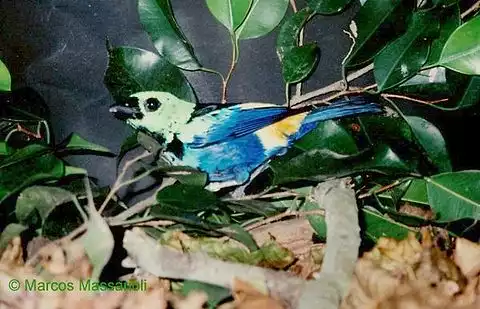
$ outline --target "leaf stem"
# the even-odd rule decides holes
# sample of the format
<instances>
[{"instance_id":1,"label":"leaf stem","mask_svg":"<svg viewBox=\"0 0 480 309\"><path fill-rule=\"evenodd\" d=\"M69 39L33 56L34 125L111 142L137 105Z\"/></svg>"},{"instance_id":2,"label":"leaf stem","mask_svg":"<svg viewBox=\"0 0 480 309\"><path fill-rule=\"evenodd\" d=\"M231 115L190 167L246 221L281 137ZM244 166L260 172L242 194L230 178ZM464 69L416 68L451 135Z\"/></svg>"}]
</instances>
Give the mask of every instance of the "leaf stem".
<instances>
[{"instance_id":1,"label":"leaf stem","mask_svg":"<svg viewBox=\"0 0 480 309\"><path fill-rule=\"evenodd\" d=\"M223 104L227 103L227 92L228 84L230 80L234 70L237 63L238 55L238 42L235 36L235 34L231 34L230 39L231 37L232 51L232 57L230 67L228 72L225 78L223 79L222 84L222 96L221 103Z\"/></svg>"},{"instance_id":2,"label":"leaf stem","mask_svg":"<svg viewBox=\"0 0 480 309\"><path fill-rule=\"evenodd\" d=\"M461 14L461 18L463 19L470 14L475 11L479 9L480 7L480 0L478 1L477 1L469 8Z\"/></svg>"},{"instance_id":3,"label":"leaf stem","mask_svg":"<svg viewBox=\"0 0 480 309\"><path fill-rule=\"evenodd\" d=\"M105 208L108 203L112 198L117 191L124 186L134 182L148 175L152 171L148 171L147 170L148 174L144 173L126 182L121 182L125 176L126 172L132 165L141 160L151 155L147 150L138 156L126 162L116 180L109 193L100 207L98 211L100 215Z\"/></svg>"}]
</instances>

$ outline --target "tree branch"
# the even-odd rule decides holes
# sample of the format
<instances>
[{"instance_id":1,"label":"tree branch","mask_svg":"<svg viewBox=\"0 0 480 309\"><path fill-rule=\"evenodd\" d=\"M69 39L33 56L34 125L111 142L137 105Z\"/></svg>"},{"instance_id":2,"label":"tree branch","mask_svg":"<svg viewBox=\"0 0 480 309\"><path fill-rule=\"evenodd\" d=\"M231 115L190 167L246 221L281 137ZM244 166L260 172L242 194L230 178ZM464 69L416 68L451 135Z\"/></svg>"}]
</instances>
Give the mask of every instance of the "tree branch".
<instances>
[{"instance_id":1,"label":"tree branch","mask_svg":"<svg viewBox=\"0 0 480 309\"><path fill-rule=\"evenodd\" d=\"M322 95L332 92L337 91L342 91L344 88L344 80L340 80L327 86L299 96L294 96L291 101L290 104L292 107L300 104L301 103ZM350 74L346 77L347 83L358 78L369 72L373 69L373 63L367 66Z\"/></svg>"}]
</instances>

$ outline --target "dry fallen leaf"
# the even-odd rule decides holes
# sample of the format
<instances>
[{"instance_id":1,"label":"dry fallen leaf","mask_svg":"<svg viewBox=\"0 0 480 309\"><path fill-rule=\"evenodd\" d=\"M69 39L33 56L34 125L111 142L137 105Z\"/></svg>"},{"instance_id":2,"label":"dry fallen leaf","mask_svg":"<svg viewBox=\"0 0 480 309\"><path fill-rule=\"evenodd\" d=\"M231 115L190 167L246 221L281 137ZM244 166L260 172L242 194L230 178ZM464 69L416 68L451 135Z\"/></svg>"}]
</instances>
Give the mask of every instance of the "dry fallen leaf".
<instances>
[{"instance_id":1,"label":"dry fallen leaf","mask_svg":"<svg viewBox=\"0 0 480 309\"><path fill-rule=\"evenodd\" d=\"M480 244L472 242L466 239L458 238L456 242L454 254L454 261L462 271L463 274L468 278L470 278L479 275L480 269Z\"/></svg>"},{"instance_id":2,"label":"dry fallen leaf","mask_svg":"<svg viewBox=\"0 0 480 309\"><path fill-rule=\"evenodd\" d=\"M278 300L274 299L268 295L264 294L249 283L236 279L233 284L233 288L232 293L234 300L232 303L228 304L228 308L243 309L285 309L286 307ZM227 306L222 306L222 308L227 308Z\"/></svg>"},{"instance_id":3,"label":"dry fallen leaf","mask_svg":"<svg viewBox=\"0 0 480 309\"><path fill-rule=\"evenodd\" d=\"M349 294L344 300L341 306L342 309L371 309L375 308L422 309L464 309L477 308L480 301L480 293L478 285L479 277L467 278L461 270L460 264L456 264L446 253L441 250L433 240L428 229L422 229L422 242L418 241L412 232L406 239L400 241L392 239L382 238L372 250L364 255L357 263ZM471 261L476 255L468 248L471 258L465 260L464 268L470 270L466 265L472 265ZM472 248L461 239L459 248L465 247Z\"/></svg>"}]
</instances>

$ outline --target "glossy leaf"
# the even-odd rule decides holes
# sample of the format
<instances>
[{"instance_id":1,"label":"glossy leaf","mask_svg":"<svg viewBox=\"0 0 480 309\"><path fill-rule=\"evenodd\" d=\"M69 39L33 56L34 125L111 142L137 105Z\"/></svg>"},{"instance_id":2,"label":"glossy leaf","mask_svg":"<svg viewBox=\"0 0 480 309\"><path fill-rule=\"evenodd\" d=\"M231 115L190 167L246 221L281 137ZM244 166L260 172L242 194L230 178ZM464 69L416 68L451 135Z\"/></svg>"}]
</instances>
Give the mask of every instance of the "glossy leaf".
<instances>
[{"instance_id":1,"label":"glossy leaf","mask_svg":"<svg viewBox=\"0 0 480 309\"><path fill-rule=\"evenodd\" d=\"M0 203L11 194L15 193L29 185L41 181L58 179L64 176L64 165L63 161L54 156L49 150L49 148L39 145L32 144L22 149L18 150L10 156L0 162L0 171L2 175L0 178Z\"/></svg>"},{"instance_id":2,"label":"glossy leaf","mask_svg":"<svg viewBox=\"0 0 480 309\"><path fill-rule=\"evenodd\" d=\"M480 75L480 16L475 17L459 27L454 31L448 39L443 49L438 63L443 66L464 74L475 75Z\"/></svg>"},{"instance_id":3,"label":"glossy leaf","mask_svg":"<svg viewBox=\"0 0 480 309\"><path fill-rule=\"evenodd\" d=\"M455 90L456 85L452 85L447 78L447 70L442 67L434 67L434 68L422 70L415 75L399 85L389 89L389 93L393 93L421 98L425 97L428 100L434 100L452 96ZM455 74L459 73L454 72ZM436 104L431 105L435 106Z\"/></svg>"},{"instance_id":4,"label":"glossy leaf","mask_svg":"<svg viewBox=\"0 0 480 309\"><path fill-rule=\"evenodd\" d=\"M9 147L6 142L2 141L0 141L0 156L6 156L10 154L10 150Z\"/></svg>"},{"instance_id":5,"label":"glossy leaf","mask_svg":"<svg viewBox=\"0 0 480 309\"><path fill-rule=\"evenodd\" d=\"M208 209L218 205L219 201L215 194L200 187L178 183L172 185L165 188L157 193L156 201L162 205L180 209L191 212Z\"/></svg>"},{"instance_id":6,"label":"glossy leaf","mask_svg":"<svg viewBox=\"0 0 480 309\"><path fill-rule=\"evenodd\" d=\"M431 28L439 27L438 21L435 21L434 15L427 12L418 12L413 15L406 33L389 44L376 55L374 61L374 76L380 91L390 88L415 75L420 70L427 60L432 32L436 32Z\"/></svg>"},{"instance_id":7,"label":"glossy leaf","mask_svg":"<svg viewBox=\"0 0 480 309\"><path fill-rule=\"evenodd\" d=\"M116 101L123 101L132 94L141 91L167 91L182 99L196 103L196 98L192 88L183 74L180 70L163 57L161 57L156 54L142 49L129 47L120 47L109 50L109 60L107 69L104 80L105 84Z\"/></svg>"},{"instance_id":8,"label":"glossy leaf","mask_svg":"<svg viewBox=\"0 0 480 309\"><path fill-rule=\"evenodd\" d=\"M71 166L66 165L65 168L64 172L64 176L77 175L82 175L87 176L88 174L87 170L82 168Z\"/></svg>"},{"instance_id":9,"label":"glossy leaf","mask_svg":"<svg viewBox=\"0 0 480 309\"><path fill-rule=\"evenodd\" d=\"M287 18L284 22L280 28L279 33L277 39L276 45L277 55L282 62L285 54L285 53L289 51L298 45L299 35L302 28L308 20L310 18L311 18L313 13L311 9L307 7L295 13Z\"/></svg>"},{"instance_id":10,"label":"glossy leaf","mask_svg":"<svg viewBox=\"0 0 480 309\"><path fill-rule=\"evenodd\" d=\"M14 223L10 223L1 231L0 236L0 251L3 251L7 246L12 239L19 235L29 227L20 224Z\"/></svg>"},{"instance_id":11,"label":"glossy leaf","mask_svg":"<svg viewBox=\"0 0 480 309\"><path fill-rule=\"evenodd\" d=\"M318 124L316 128L294 143L293 147L283 156L276 158L270 163L271 167L278 169L281 169L282 165L286 163L291 159L298 155L310 150L317 149L326 149L343 155L356 154L358 150L355 140L347 130L336 122L337 121L329 120Z\"/></svg>"},{"instance_id":12,"label":"glossy leaf","mask_svg":"<svg viewBox=\"0 0 480 309\"><path fill-rule=\"evenodd\" d=\"M480 76L471 76L463 93L454 109L456 109L467 108L475 105L479 103L480 99ZM444 108L442 109L449 110L453 108L451 108Z\"/></svg>"},{"instance_id":13,"label":"glossy leaf","mask_svg":"<svg viewBox=\"0 0 480 309\"><path fill-rule=\"evenodd\" d=\"M283 77L286 83L295 83L299 82L303 80L312 73L316 66L318 61L318 46L314 43L310 43L302 46L295 47L289 51L285 54L282 63L282 71Z\"/></svg>"},{"instance_id":14,"label":"glossy leaf","mask_svg":"<svg viewBox=\"0 0 480 309\"><path fill-rule=\"evenodd\" d=\"M169 62L183 69L190 70L197 70L201 67L194 54L193 48L189 43L176 22L170 2L170 0L138 0L138 10L141 23L150 36L157 50L162 56L167 58Z\"/></svg>"},{"instance_id":15,"label":"glossy leaf","mask_svg":"<svg viewBox=\"0 0 480 309\"><path fill-rule=\"evenodd\" d=\"M11 77L9 72L7 68L4 63L0 60L0 91L10 91L11 89Z\"/></svg>"},{"instance_id":16,"label":"glossy leaf","mask_svg":"<svg viewBox=\"0 0 480 309\"><path fill-rule=\"evenodd\" d=\"M440 30L438 38L432 41L430 52L427 62L426 61L425 66L430 66L436 64L440 58L441 53L446 42L455 29L460 25L461 21L460 14L460 10L457 4L447 9L441 14L440 19Z\"/></svg>"},{"instance_id":17,"label":"glossy leaf","mask_svg":"<svg viewBox=\"0 0 480 309\"><path fill-rule=\"evenodd\" d=\"M307 3L309 7L313 9L316 13L323 14L333 14L341 12L350 2L352 0L307 0Z\"/></svg>"},{"instance_id":18,"label":"glossy leaf","mask_svg":"<svg viewBox=\"0 0 480 309\"><path fill-rule=\"evenodd\" d=\"M422 118L414 116L406 116L405 118L409 125L419 144L422 146L430 160L433 162L440 172L447 172L452 171L452 168L444 138L439 130L431 123Z\"/></svg>"},{"instance_id":19,"label":"glossy leaf","mask_svg":"<svg viewBox=\"0 0 480 309\"><path fill-rule=\"evenodd\" d=\"M235 32L236 38L241 40L257 38L265 35L271 32L281 21L285 15L289 4L289 0L252 0L251 6L245 19Z\"/></svg>"},{"instance_id":20,"label":"glossy leaf","mask_svg":"<svg viewBox=\"0 0 480 309\"><path fill-rule=\"evenodd\" d=\"M373 156L366 153L362 153L354 155L344 155L325 149L316 149L307 151L297 156L285 163L279 166L270 165L274 172L274 184L278 185L284 183L301 180L308 180L321 181L333 177L342 177L361 172L377 172L386 174L411 173L414 167L401 160L395 152L389 147L385 145L378 145L374 151Z\"/></svg>"},{"instance_id":21,"label":"glossy leaf","mask_svg":"<svg viewBox=\"0 0 480 309\"><path fill-rule=\"evenodd\" d=\"M98 153L108 154L111 155L112 153L109 149L100 145L95 144L86 140L79 135L75 133L73 133L66 139L65 146L61 148L61 150L72 151L92 151Z\"/></svg>"},{"instance_id":22,"label":"glossy leaf","mask_svg":"<svg viewBox=\"0 0 480 309\"><path fill-rule=\"evenodd\" d=\"M410 183L408 188L402 198L403 201L421 204L427 205L429 204L428 197L427 188L427 184L425 180L423 179L413 179Z\"/></svg>"},{"instance_id":23,"label":"glossy leaf","mask_svg":"<svg viewBox=\"0 0 480 309\"><path fill-rule=\"evenodd\" d=\"M70 201L74 198L74 195L68 191L58 187L42 186L32 186L22 191L19 195L16 204L15 211L17 219L21 222L25 222L33 213L36 209L42 221L46 219L51 211L60 205Z\"/></svg>"},{"instance_id":24,"label":"glossy leaf","mask_svg":"<svg viewBox=\"0 0 480 309\"><path fill-rule=\"evenodd\" d=\"M317 47L315 43L309 43L302 46L298 46L298 39L300 31L309 18L313 17L313 12L308 8L304 8L291 16L284 22L280 30L277 40L277 54L282 64L282 72L285 82L290 83L294 83L299 82L306 78L315 68L317 64L319 55Z\"/></svg>"},{"instance_id":25,"label":"glossy leaf","mask_svg":"<svg viewBox=\"0 0 480 309\"><path fill-rule=\"evenodd\" d=\"M480 219L480 186L480 171L459 171L461 172L445 173L426 178L429 203L431 207L437 215L438 221L452 221L464 218L471 218L476 220Z\"/></svg>"},{"instance_id":26,"label":"glossy leaf","mask_svg":"<svg viewBox=\"0 0 480 309\"><path fill-rule=\"evenodd\" d=\"M231 34L238 28L245 19L251 7L253 0L206 0L207 6L210 11L215 18L223 25L228 29Z\"/></svg>"},{"instance_id":27,"label":"glossy leaf","mask_svg":"<svg viewBox=\"0 0 480 309\"><path fill-rule=\"evenodd\" d=\"M403 0L381 1L369 0L361 7L354 19L358 32L358 36L356 39L356 43L351 53L346 61L346 66L357 66L365 63L373 57L390 41L404 32L406 28L406 22L416 2L413 0Z\"/></svg>"},{"instance_id":28,"label":"glossy leaf","mask_svg":"<svg viewBox=\"0 0 480 309\"><path fill-rule=\"evenodd\" d=\"M386 237L398 239L398 240L405 239L409 231L415 231L407 226L397 222L389 218L374 210L364 207L361 211L365 227L364 230L364 234L373 241L377 241L381 237Z\"/></svg>"}]
</instances>

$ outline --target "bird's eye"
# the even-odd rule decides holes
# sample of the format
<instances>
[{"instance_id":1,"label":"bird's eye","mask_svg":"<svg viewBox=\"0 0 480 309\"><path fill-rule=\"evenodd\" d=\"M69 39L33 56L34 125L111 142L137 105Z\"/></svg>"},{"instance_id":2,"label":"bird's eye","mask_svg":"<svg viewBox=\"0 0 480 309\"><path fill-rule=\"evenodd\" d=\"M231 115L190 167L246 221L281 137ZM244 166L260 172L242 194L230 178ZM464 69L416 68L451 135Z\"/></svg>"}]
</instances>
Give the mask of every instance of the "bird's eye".
<instances>
[{"instance_id":1,"label":"bird's eye","mask_svg":"<svg viewBox=\"0 0 480 309\"><path fill-rule=\"evenodd\" d=\"M148 98L145 105L146 109L151 112L156 111L161 105L160 101L158 99L154 98Z\"/></svg>"}]
</instances>

